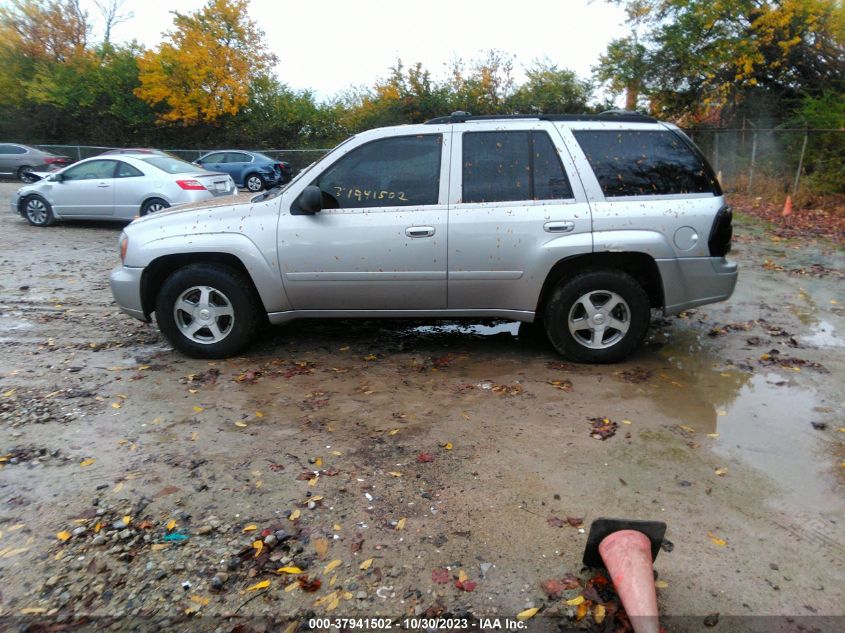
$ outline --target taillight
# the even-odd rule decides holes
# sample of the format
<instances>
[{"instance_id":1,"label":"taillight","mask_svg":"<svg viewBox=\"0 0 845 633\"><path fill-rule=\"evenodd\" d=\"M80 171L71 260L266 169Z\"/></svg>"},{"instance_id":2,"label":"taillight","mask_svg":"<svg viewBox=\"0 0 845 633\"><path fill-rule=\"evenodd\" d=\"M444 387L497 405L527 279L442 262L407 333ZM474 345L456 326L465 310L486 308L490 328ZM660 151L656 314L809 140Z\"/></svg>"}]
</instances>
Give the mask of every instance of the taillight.
<instances>
[{"instance_id":1,"label":"taillight","mask_svg":"<svg viewBox=\"0 0 845 633\"><path fill-rule=\"evenodd\" d=\"M184 190L206 190L206 187L202 185L199 181L192 179L188 180L177 180L176 182L179 187Z\"/></svg>"},{"instance_id":2,"label":"taillight","mask_svg":"<svg viewBox=\"0 0 845 633\"><path fill-rule=\"evenodd\" d=\"M722 257L728 254L731 250L732 230L732 209L728 206L724 206L718 212L714 220L709 237L708 244L710 255L714 257Z\"/></svg>"},{"instance_id":3,"label":"taillight","mask_svg":"<svg viewBox=\"0 0 845 633\"><path fill-rule=\"evenodd\" d=\"M61 157L45 157L44 159L44 163L49 165L58 163L63 164L68 161L67 160Z\"/></svg>"}]
</instances>

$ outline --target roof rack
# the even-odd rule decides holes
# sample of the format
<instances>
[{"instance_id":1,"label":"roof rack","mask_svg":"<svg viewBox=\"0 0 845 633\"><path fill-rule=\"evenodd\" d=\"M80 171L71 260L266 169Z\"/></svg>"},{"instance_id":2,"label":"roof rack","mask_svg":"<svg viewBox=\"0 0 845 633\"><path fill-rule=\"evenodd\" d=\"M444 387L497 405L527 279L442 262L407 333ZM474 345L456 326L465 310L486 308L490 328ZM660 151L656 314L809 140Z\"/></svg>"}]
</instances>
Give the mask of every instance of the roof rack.
<instances>
[{"instance_id":1,"label":"roof rack","mask_svg":"<svg viewBox=\"0 0 845 633\"><path fill-rule=\"evenodd\" d=\"M500 115L478 115L474 116L467 112L457 111L448 116L439 117L428 120L425 124L439 124L462 123L468 121L509 120L522 120L529 119L549 121L606 121L610 120L624 122L657 122L656 118L634 112L622 110L610 110L597 114L570 114L566 115L548 114L522 114Z\"/></svg>"}]
</instances>

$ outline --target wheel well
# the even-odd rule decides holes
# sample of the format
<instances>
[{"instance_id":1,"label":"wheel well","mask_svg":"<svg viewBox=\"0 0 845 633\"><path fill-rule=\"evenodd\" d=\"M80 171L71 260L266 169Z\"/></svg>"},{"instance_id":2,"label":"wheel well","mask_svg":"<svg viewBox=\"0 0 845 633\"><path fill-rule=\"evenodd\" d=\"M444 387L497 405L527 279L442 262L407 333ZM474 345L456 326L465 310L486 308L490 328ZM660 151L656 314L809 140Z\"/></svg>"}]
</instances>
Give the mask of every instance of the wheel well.
<instances>
[{"instance_id":1,"label":"wheel well","mask_svg":"<svg viewBox=\"0 0 845 633\"><path fill-rule=\"evenodd\" d=\"M203 252L199 253L178 254L162 256L152 261L144 270L141 281L141 292L142 308L145 316L150 315L155 309L155 305L158 293L163 283L173 272L190 264L205 263L226 266L242 274L258 302L263 306L261 298L247 269L238 257L228 253L216 252Z\"/></svg>"},{"instance_id":2,"label":"wheel well","mask_svg":"<svg viewBox=\"0 0 845 633\"><path fill-rule=\"evenodd\" d=\"M546 278L538 300L536 314L541 317L544 305L555 286L563 279L574 275L587 269L606 268L620 270L634 277L647 293L652 308L662 308L664 304L662 281L656 263L652 257L644 253L632 252L603 252L575 256L558 261L552 268Z\"/></svg>"},{"instance_id":3,"label":"wheel well","mask_svg":"<svg viewBox=\"0 0 845 633\"><path fill-rule=\"evenodd\" d=\"M161 200L169 205L171 204L164 197L157 195L153 195L143 200L139 208L139 213L141 209L142 210L147 203L153 200Z\"/></svg>"}]
</instances>

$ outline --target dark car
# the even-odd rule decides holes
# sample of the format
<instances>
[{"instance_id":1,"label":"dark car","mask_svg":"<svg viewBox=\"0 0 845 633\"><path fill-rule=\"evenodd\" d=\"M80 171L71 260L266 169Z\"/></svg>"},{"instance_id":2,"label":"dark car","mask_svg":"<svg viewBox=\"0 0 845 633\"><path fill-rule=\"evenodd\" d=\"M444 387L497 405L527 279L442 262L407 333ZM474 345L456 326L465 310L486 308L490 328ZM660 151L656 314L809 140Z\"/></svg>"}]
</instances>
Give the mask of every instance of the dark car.
<instances>
[{"instance_id":1,"label":"dark car","mask_svg":"<svg viewBox=\"0 0 845 633\"><path fill-rule=\"evenodd\" d=\"M292 178L293 172L291 165L286 162L276 160L258 152L238 150L219 150L208 153L194 162L208 170L227 173L231 175L237 185L245 188L252 192L256 192L282 184L287 183Z\"/></svg>"},{"instance_id":2,"label":"dark car","mask_svg":"<svg viewBox=\"0 0 845 633\"><path fill-rule=\"evenodd\" d=\"M0 176L10 176L15 177L24 182L29 183L37 181L39 178L30 173L36 171L49 171L66 166L74 162L70 157L54 154L32 147L19 144L7 143L0 143Z\"/></svg>"}]
</instances>

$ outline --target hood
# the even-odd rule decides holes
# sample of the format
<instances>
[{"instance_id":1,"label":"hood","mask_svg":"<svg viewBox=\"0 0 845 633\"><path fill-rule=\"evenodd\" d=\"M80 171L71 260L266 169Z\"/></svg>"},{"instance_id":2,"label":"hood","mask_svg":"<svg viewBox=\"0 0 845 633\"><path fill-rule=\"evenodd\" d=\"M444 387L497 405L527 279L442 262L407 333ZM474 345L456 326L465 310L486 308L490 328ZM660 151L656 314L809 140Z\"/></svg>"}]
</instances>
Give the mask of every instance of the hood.
<instances>
[{"instance_id":1,"label":"hood","mask_svg":"<svg viewBox=\"0 0 845 633\"><path fill-rule=\"evenodd\" d=\"M221 207L231 207L242 204L248 203L256 194L252 193L238 193L237 195L231 196L221 196L217 198L179 205L174 206L164 210L135 219L133 223L139 223L165 217L176 215L187 211L208 210Z\"/></svg>"}]
</instances>

